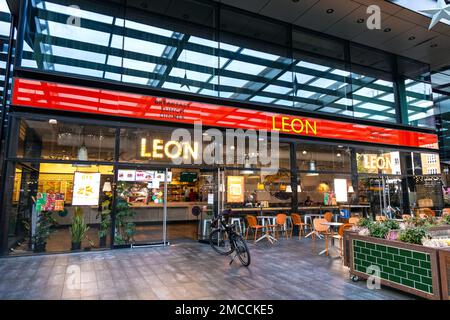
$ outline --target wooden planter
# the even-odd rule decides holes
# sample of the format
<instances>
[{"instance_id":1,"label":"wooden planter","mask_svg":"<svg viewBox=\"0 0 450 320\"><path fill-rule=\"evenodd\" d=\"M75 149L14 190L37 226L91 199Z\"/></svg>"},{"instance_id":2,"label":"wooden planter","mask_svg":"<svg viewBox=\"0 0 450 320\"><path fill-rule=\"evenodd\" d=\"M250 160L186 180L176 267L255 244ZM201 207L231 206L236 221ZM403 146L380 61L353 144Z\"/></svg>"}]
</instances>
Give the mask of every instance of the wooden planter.
<instances>
[{"instance_id":1,"label":"wooden planter","mask_svg":"<svg viewBox=\"0 0 450 320\"><path fill-rule=\"evenodd\" d=\"M365 236L361 236L354 232L346 232L344 242L346 246L345 253L348 256L344 259L350 269L351 274L366 279L374 273L368 274L367 267L372 266L378 266L380 270L381 285L392 287L428 299L441 299L441 294L439 256L439 250L434 248L430 248L417 245ZM450 251L448 258L450 262Z\"/></svg>"},{"instance_id":2,"label":"wooden planter","mask_svg":"<svg viewBox=\"0 0 450 320\"><path fill-rule=\"evenodd\" d=\"M450 300L450 249L440 249L439 252L440 275L441 282L442 298L444 300Z\"/></svg>"}]
</instances>

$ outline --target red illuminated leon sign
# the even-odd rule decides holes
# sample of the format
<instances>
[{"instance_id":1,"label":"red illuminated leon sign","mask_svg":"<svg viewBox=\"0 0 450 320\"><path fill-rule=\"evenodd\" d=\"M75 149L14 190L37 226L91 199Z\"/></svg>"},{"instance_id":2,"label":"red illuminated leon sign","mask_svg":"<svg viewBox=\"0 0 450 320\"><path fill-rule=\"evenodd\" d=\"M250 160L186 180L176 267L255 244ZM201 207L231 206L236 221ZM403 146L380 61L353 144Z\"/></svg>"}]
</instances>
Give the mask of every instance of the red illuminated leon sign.
<instances>
[{"instance_id":1,"label":"red illuminated leon sign","mask_svg":"<svg viewBox=\"0 0 450 320\"><path fill-rule=\"evenodd\" d=\"M121 92L63 84L19 78L15 78L13 90L13 104L21 106L116 116L190 124L200 122L205 126L276 131L285 134L381 144L437 149L437 136L434 134L364 125L316 118L308 118L242 108L209 104L204 103Z\"/></svg>"}]
</instances>

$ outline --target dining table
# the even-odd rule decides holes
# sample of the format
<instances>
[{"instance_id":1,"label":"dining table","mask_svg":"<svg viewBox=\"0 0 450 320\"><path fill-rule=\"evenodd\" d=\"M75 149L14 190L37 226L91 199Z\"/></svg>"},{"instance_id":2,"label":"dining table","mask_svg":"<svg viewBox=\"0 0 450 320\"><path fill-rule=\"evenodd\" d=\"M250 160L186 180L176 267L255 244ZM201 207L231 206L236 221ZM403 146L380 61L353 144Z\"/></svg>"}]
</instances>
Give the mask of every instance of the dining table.
<instances>
[{"instance_id":1,"label":"dining table","mask_svg":"<svg viewBox=\"0 0 450 320\"><path fill-rule=\"evenodd\" d=\"M321 222L320 224L322 225L329 226L329 227L331 234L331 238L334 242L334 228L337 227L341 226L345 223L335 222ZM327 256L328 254L328 241L326 241L326 245L325 249L320 252L319 255L326 253Z\"/></svg>"},{"instance_id":2,"label":"dining table","mask_svg":"<svg viewBox=\"0 0 450 320\"><path fill-rule=\"evenodd\" d=\"M255 217L260 221L260 225L262 225L264 230L264 234L254 242L257 243L262 240L266 239L273 244L275 241L279 241L269 233L270 224L271 225L275 225L276 221L276 216L274 215L263 215Z\"/></svg>"}]
</instances>

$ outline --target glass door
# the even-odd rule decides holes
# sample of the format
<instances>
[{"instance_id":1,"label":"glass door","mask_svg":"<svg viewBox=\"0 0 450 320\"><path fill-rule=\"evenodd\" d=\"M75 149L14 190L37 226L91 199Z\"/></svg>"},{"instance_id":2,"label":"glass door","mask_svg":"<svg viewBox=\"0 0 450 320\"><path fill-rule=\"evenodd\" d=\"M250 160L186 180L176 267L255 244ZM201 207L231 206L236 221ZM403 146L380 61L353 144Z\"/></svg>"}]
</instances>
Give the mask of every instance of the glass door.
<instances>
[{"instance_id":1,"label":"glass door","mask_svg":"<svg viewBox=\"0 0 450 320\"><path fill-rule=\"evenodd\" d=\"M377 215L386 215L384 216L395 218L395 216L401 214L401 208L403 207L402 192L401 178L396 176L385 176L359 178L359 190L360 202L366 202L370 203L372 214Z\"/></svg>"},{"instance_id":2,"label":"glass door","mask_svg":"<svg viewBox=\"0 0 450 320\"><path fill-rule=\"evenodd\" d=\"M36 223L35 219L33 219L34 207L34 200L36 199L37 189L37 180L39 175L39 171L30 165L18 163L15 167L15 171L13 183L14 184L11 202L9 209L8 237L7 243L10 254L19 254L32 249L32 244L30 240L33 235Z\"/></svg>"},{"instance_id":3,"label":"glass door","mask_svg":"<svg viewBox=\"0 0 450 320\"><path fill-rule=\"evenodd\" d=\"M166 227L167 215L167 202L168 184L172 179L170 171L166 168L159 168L143 167L135 168L126 167L118 170L116 193L115 224L115 231L114 242L115 246L135 246L165 244L167 243L167 231Z\"/></svg>"}]
</instances>

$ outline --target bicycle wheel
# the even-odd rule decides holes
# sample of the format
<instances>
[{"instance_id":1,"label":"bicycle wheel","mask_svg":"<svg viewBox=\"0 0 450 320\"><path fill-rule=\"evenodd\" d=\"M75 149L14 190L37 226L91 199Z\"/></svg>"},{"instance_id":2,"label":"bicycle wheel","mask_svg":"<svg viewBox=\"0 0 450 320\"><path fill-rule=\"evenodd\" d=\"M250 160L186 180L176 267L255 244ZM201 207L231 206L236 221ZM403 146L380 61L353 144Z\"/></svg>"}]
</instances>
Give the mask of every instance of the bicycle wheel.
<instances>
[{"instance_id":1,"label":"bicycle wheel","mask_svg":"<svg viewBox=\"0 0 450 320\"><path fill-rule=\"evenodd\" d=\"M220 229L216 229L210 232L209 239L211 247L218 253L222 255L228 255L232 253L233 249L230 242L227 234L225 230Z\"/></svg>"},{"instance_id":2,"label":"bicycle wheel","mask_svg":"<svg viewBox=\"0 0 450 320\"><path fill-rule=\"evenodd\" d=\"M242 236L238 235L237 234L234 238L235 249L237 253L239 259L243 265L247 267L249 266L251 261L250 252L246 243Z\"/></svg>"}]
</instances>

